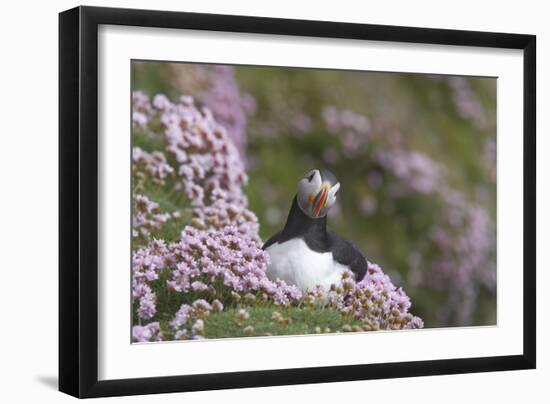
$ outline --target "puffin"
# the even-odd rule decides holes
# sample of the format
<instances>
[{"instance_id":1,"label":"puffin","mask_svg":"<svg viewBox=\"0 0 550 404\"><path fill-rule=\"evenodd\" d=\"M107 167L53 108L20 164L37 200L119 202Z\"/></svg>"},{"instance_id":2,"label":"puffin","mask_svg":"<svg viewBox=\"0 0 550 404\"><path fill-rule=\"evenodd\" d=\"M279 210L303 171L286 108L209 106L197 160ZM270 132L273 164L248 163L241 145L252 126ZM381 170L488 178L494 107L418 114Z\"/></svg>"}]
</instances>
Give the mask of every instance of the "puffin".
<instances>
[{"instance_id":1,"label":"puffin","mask_svg":"<svg viewBox=\"0 0 550 404\"><path fill-rule=\"evenodd\" d=\"M270 255L270 262L267 268L267 276L272 280L280 279L289 284L295 285L303 290L311 290L319 285L326 293L334 283L337 287L342 279L342 273L348 270L352 272L356 282L363 279L368 267L366 258L355 244L341 237L327 228L327 213L334 204L340 187L340 183L334 174L325 168L310 170L304 177L299 180L297 193L293 199L286 223L283 229L275 234L266 241L262 248Z\"/></svg>"}]
</instances>

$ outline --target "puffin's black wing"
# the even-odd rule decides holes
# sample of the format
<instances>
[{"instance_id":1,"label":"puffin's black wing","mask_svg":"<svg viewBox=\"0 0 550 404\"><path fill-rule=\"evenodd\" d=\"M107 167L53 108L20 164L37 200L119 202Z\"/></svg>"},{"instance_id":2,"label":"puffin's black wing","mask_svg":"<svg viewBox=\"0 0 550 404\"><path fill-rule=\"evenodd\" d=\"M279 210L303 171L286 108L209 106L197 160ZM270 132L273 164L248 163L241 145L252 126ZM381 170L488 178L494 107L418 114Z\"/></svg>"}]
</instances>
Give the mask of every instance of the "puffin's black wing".
<instances>
[{"instance_id":1,"label":"puffin's black wing","mask_svg":"<svg viewBox=\"0 0 550 404\"><path fill-rule=\"evenodd\" d=\"M342 238L333 232L329 230L327 232L330 245L330 250L332 251L334 260L339 263L348 267L355 274L355 278L357 282L361 281L365 275L368 268L367 260L356 245L349 241Z\"/></svg>"},{"instance_id":2,"label":"puffin's black wing","mask_svg":"<svg viewBox=\"0 0 550 404\"><path fill-rule=\"evenodd\" d=\"M267 240L262 247L263 251L271 245L279 241L281 233L282 232L277 232L277 233Z\"/></svg>"}]
</instances>

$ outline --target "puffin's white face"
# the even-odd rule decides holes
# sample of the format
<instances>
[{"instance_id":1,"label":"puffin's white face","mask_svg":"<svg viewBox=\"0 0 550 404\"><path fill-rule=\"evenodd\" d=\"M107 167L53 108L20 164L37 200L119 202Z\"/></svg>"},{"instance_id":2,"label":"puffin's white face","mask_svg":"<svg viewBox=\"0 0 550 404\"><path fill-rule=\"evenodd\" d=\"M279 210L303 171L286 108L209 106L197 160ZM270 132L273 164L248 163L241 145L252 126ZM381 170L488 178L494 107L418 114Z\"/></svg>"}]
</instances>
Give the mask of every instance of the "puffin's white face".
<instances>
[{"instance_id":1,"label":"puffin's white face","mask_svg":"<svg viewBox=\"0 0 550 404\"><path fill-rule=\"evenodd\" d=\"M314 169L309 172L299 181L297 197L298 205L305 214L312 218L317 218L326 216L327 212L336 200L336 195L341 185L332 174L324 170L324 176L319 169ZM334 185L331 181L335 182Z\"/></svg>"}]
</instances>

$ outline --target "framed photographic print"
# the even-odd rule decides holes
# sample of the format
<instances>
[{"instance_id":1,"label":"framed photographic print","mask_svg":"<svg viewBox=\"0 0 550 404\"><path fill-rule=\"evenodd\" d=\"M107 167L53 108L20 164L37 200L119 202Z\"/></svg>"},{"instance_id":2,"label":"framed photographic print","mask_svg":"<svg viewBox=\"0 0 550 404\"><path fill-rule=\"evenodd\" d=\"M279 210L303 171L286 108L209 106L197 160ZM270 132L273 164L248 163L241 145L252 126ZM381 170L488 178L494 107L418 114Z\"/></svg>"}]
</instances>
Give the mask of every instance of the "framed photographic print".
<instances>
[{"instance_id":1,"label":"framed photographic print","mask_svg":"<svg viewBox=\"0 0 550 404\"><path fill-rule=\"evenodd\" d=\"M60 260L59 389L78 398L535 368L535 36L527 35L156 11L80 7L60 13Z\"/></svg>"}]
</instances>

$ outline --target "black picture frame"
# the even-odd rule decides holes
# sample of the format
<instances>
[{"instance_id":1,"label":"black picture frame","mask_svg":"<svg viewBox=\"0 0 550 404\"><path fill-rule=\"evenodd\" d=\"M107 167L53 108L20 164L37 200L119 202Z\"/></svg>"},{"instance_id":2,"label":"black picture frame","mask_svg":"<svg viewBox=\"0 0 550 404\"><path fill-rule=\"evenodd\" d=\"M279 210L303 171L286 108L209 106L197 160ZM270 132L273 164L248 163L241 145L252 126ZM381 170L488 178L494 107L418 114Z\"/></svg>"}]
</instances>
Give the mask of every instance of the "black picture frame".
<instances>
[{"instance_id":1,"label":"black picture frame","mask_svg":"<svg viewBox=\"0 0 550 404\"><path fill-rule=\"evenodd\" d=\"M77 397L96 397L314 383L494 371L536 368L536 144L536 36L528 35L315 21L111 8L77 7L59 14L59 262L59 390ZM317 37L448 45L458 45L488 48L506 48L523 50L524 69L523 112L524 227L523 232L524 263L523 270L523 355L490 357L289 369L98 381L98 104L98 26L102 24Z\"/></svg>"}]
</instances>

